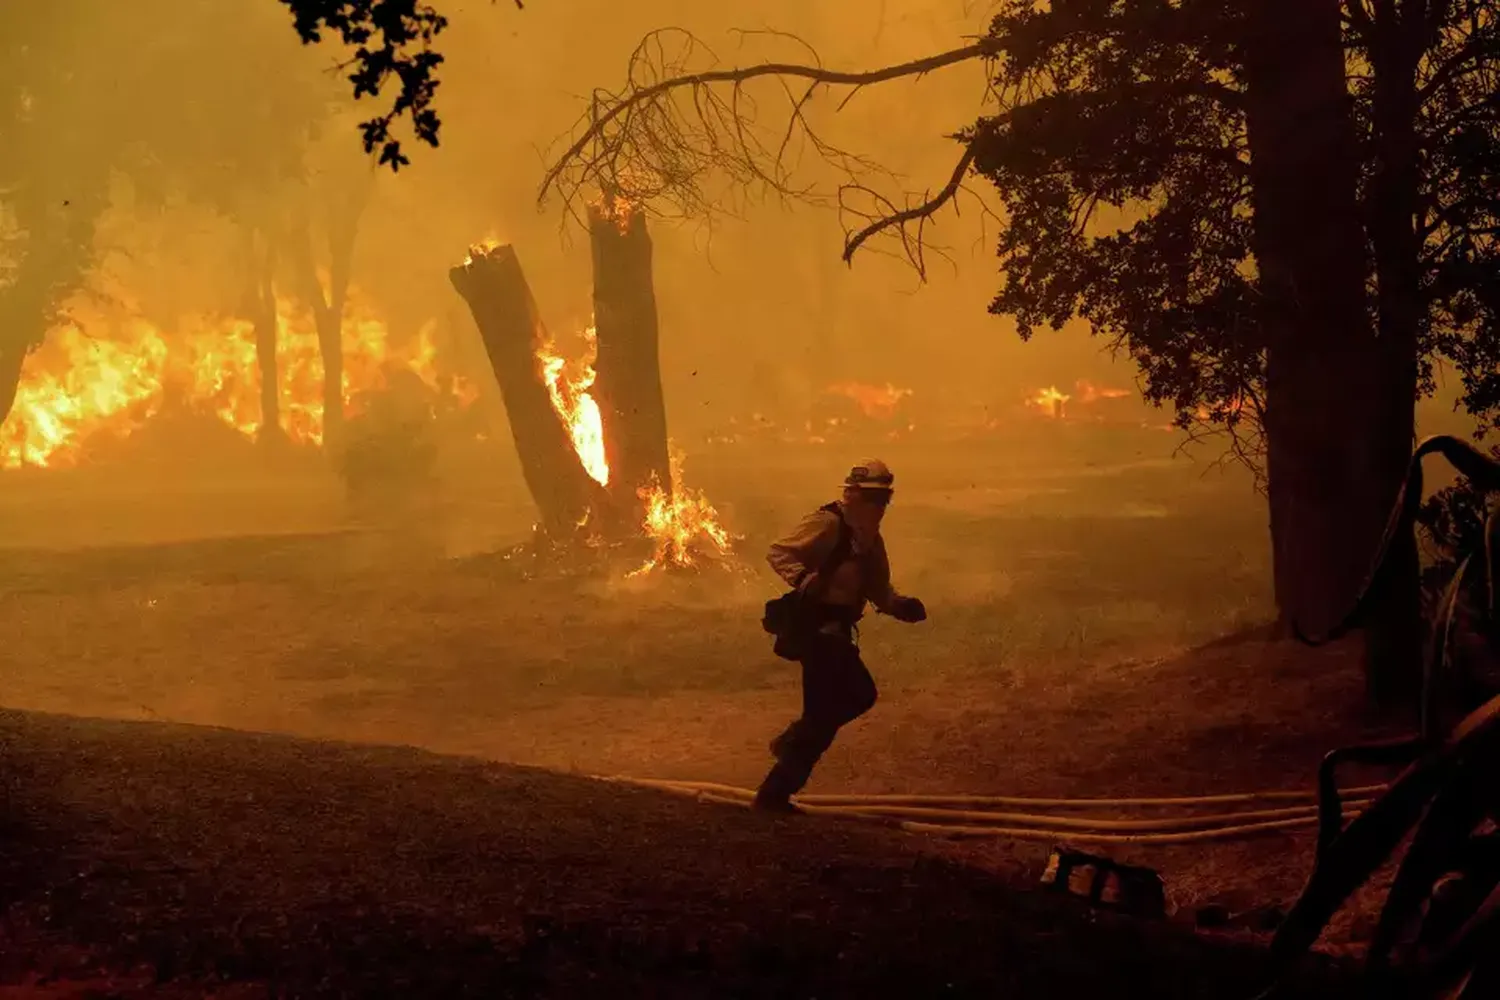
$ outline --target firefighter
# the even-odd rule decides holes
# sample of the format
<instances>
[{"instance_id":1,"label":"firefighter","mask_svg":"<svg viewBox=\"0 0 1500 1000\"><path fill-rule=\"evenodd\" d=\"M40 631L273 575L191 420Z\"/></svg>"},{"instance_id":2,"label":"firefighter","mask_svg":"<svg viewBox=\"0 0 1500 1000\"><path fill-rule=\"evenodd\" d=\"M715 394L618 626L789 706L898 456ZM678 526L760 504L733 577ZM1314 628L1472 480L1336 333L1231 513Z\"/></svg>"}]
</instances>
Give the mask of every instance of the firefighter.
<instances>
[{"instance_id":1,"label":"firefighter","mask_svg":"<svg viewBox=\"0 0 1500 1000\"><path fill-rule=\"evenodd\" d=\"M904 622L923 622L927 614L920 599L899 595L891 586L889 561L879 527L893 496L894 476L886 463L872 458L853 467L843 483L842 498L808 515L790 535L772 544L767 559L773 569L793 590L786 596L798 605L797 627L778 637L777 654L801 663L803 713L770 743L776 762L758 789L754 802L757 809L774 812L797 812L790 798L801 790L840 728L869 711L876 702L877 689L857 646L857 625L868 601L880 612Z\"/></svg>"}]
</instances>

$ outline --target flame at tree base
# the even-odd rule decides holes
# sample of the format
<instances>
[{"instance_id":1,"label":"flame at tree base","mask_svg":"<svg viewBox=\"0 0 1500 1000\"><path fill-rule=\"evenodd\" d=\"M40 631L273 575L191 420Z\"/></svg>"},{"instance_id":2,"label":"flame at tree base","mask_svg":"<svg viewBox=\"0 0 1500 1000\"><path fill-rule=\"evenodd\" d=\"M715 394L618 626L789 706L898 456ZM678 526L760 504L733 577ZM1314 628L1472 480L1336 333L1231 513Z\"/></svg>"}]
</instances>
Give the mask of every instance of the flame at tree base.
<instances>
[{"instance_id":1,"label":"flame at tree base","mask_svg":"<svg viewBox=\"0 0 1500 1000\"><path fill-rule=\"evenodd\" d=\"M732 555L733 538L720 522L718 513L703 492L686 488L681 481L682 453L673 448L670 455L671 490L664 489L655 481L637 492L646 505L642 527L644 533L654 544L654 553L648 561L626 575L632 579L658 569L684 569L696 567L704 556L717 560Z\"/></svg>"},{"instance_id":2,"label":"flame at tree base","mask_svg":"<svg viewBox=\"0 0 1500 1000\"><path fill-rule=\"evenodd\" d=\"M704 557L719 560L732 554L733 539L720 522L718 512L702 492L685 488L681 475L682 453L668 442L670 487L664 487L655 479L635 492L645 507L638 535L653 543L653 556L626 576L632 579L656 569L696 567ZM596 380L597 332L592 322L582 333L583 351L579 357L566 358L550 338L538 344L534 351L540 377L547 390L553 410L565 430L574 453L587 475L601 486L610 487L612 477L606 455L606 427L592 389ZM608 511L590 511L577 524L577 538L588 548L600 548L606 538L619 541L607 527L603 536L594 532L595 514L604 514L603 522L609 523Z\"/></svg>"}]
</instances>

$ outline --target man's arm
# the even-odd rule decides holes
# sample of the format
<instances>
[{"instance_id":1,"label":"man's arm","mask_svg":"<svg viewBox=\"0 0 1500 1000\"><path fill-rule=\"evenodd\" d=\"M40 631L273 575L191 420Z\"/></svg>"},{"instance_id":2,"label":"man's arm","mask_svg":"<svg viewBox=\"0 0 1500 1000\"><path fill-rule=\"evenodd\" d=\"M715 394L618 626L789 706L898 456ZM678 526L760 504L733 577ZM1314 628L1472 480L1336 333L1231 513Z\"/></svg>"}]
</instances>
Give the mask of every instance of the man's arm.
<instances>
[{"instance_id":1,"label":"man's arm","mask_svg":"<svg viewBox=\"0 0 1500 1000\"><path fill-rule=\"evenodd\" d=\"M888 555L883 537L877 536L868 595L869 599L879 612L890 615L902 597L891 584L891 574Z\"/></svg>"},{"instance_id":2,"label":"man's arm","mask_svg":"<svg viewBox=\"0 0 1500 1000\"><path fill-rule=\"evenodd\" d=\"M879 612L889 615L900 621L911 623L923 621L926 617L925 607L920 600L900 594L892 585L889 562L883 538L879 538L876 544L872 577L869 586L869 599Z\"/></svg>"},{"instance_id":3,"label":"man's arm","mask_svg":"<svg viewBox=\"0 0 1500 1000\"><path fill-rule=\"evenodd\" d=\"M772 543L766 558L773 571L794 589L802 589L811 583L818 567L837 541L837 517L823 510L806 516L788 535Z\"/></svg>"}]
</instances>

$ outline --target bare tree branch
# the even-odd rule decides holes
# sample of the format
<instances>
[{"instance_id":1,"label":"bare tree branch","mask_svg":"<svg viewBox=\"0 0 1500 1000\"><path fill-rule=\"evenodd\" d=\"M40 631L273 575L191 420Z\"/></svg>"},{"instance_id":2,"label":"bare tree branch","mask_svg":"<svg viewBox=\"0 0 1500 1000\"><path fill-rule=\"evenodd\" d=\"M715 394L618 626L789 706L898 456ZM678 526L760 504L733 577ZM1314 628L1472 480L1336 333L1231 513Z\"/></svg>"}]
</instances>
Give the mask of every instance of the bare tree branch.
<instances>
[{"instance_id":1,"label":"bare tree branch","mask_svg":"<svg viewBox=\"0 0 1500 1000\"><path fill-rule=\"evenodd\" d=\"M922 236L926 221L961 192L974 156L966 153L939 194L900 208L877 187L890 187L895 174L870 158L830 143L808 117L812 103L822 89L849 87L839 108L864 87L900 79L915 80L936 69L995 57L995 45L986 39L926 57L864 71L838 71L823 66L814 49L797 37L773 32L741 33L790 41L804 49L805 61L766 61L735 68L691 69L692 58L702 51L715 63L711 50L685 31L665 29L646 35L631 57L625 87L618 93L597 90L570 143L547 167L537 195L539 206L558 196L570 218L579 218L578 205L583 199L618 200L661 213L706 220L716 214L733 214L743 199L765 196L836 207L863 220L856 231L846 231L845 260L877 235L899 232L905 255L923 275ZM774 128L762 127L757 96L747 85L758 80L774 80L785 105ZM842 177L834 191L797 178L798 170L808 156ZM877 208L875 212L854 210L848 201L863 196ZM725 183L723 190L707 190L710 176ZM987 73L985 97L992 94Z\"/></svg>"},{"instance_id":2,"label":"bare tree branch","mask_svg":"<svg viewBox=\"0 0 1500 1000\"><path fill-rule=\"evenodd\" d=\"M847 263L851 262L855 252L872 237L888 229L902 227L910 222L916 221L923 224L945 205L952 201L958 193L964 180L972 166L976 154L974 143L965 144L964 151L953 171L947 184L934 196L918 205L888 214L870 223L846 238L842 259ZM919 272L925 272L918 255Z\"/></svg>"}]
</instances>

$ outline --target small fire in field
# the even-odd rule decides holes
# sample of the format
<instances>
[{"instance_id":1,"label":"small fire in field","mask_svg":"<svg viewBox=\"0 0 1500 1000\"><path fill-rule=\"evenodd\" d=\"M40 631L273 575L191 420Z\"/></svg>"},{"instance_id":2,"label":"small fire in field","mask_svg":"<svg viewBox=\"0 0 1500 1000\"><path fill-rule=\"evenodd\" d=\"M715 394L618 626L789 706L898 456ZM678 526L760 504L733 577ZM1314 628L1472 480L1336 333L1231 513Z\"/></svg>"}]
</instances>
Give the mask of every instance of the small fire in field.
<instances>
[{"instance_id":1,"label":"small fire in field","mask_svg":"<svg viewBox=\"0 0 1500 1000\"><path fill-rule=\"evenodd\" d=\"M1078 409L1091 406L1105 400L1125 399L1134 396L1132 390L1100 386L1088 380L1080 379L1075 382L1072 393L1064 392L1054 385L1036 391L1025 400L1025 407L1055 420L1067 420L1075 416ZM1100 419L1100 415L1096 413L1093 419Z\"/></svg>"},{"instance_id":2,"label":"small fire in field","mask_svg":"<svg viewBox=\"0 0 1500 1000\"><path fill-rule=\"evenodd\" d=\"M645 535L654 543L655 550L649 561L627 575L635 577L659 568L689 568L695 566L703 555L720 558L731 554L733 539L720 522L718 513L703 492L686 488L682 481L682 454L674 447L670 448L671 489L667 491L655 482L637 492L646 505L643 527Z\"/></svg>"},{"instance_id":3,"label":"small fire in field","mask_svg":"<svg viewBox=\"0 0 1500 1000\"><path fill-rule=\"evenodd\" d=\"M1028 400L1028 404L1035 407L1055 419L1062 419L1065 414L1065 405L1072 397L1068 394L1063 393L1054 386L1050 386L1040 390Z\"/></svg>"},{"instance_id":4,"label":"small fire in field","mask_svg":"<svg viewBox=\"0 0 1500 1000\"><path fill-rule=\"evenodd\" d=\"M597 354L597 329L591 324L583 332L586 350L580 357L570 360L559 355L555 342L548 340L537 349L536 354L552 405L568 432L575 451L587 474L602 486L608 486L610 474L607 460L601 410L590 391L597 377L594 365Z\"/></svg>"},{"instance_id":5,"label":"small fire in field","mask_svg":"<svg viewBox=\"0 0 1500 1000\"><path fill-rule=\"evenodd\" d=\"M1196 420L1201 423L1207 423L1237 421L1240 417L1244 407L1245 399L1241 396L1236 396L1215 407L1211 407L1201 404L1196 408L1194 415Z\"/></svg>"},{"instance_id":6,"label":"small fire in field","mask_svg":"<svg viewBox=\"0 0 1500 1000\"><path fill-rule=\"evenodd\" d=\"M170 334L144 320L91 320L89 326L109 329L110 337L86 335L81 324L57 328L25 361L12 410L0 429L0 469L28 467L57 468L76 464L90 438L129 436L162 410L167 400L216 418L246 437L257 437L263 425L260 402L261 373L253 324L246 320L197 318ZM429 388L465 407L478 396L472 382L439 374L433 324L425 326L411 344L391 348L386 326L363 304L353 292L343 326L343 396L349 417L359 415L362 395L385 388L390 372L404 369L415 373ZM277 371L281 431L295 444L319 446L323 439L323 369L316 328L310 316L287 299L277 299Z\"/></svg>"},{"instance_id":7,"label":"small fire in field","mask_svg":"<svg viewBox=\"0 0 1500 1000\"><path fill-rule=\"evenodd\" d=\"M884 419L893 416L899 403L912 395L912 390L905 388L899 388L890 383L878 386L854 382L844 382L831 385L826 390L829 394L842 396L854 401L864 415L871 418Z\"/></svg>"},{"instance_id":8,"label":"small fire in field","mask_svg":"<svg viewBox=\"0 0 1500 1000\"><path fill-rule=\"evenodd\" d=\"M1075 383L1076 393L1081 404L1088 404L1103 399L1115 399L1128 398L1134 394L1131 390L1118 388L1100 387L1087 380L1080 380Z\"/></svg>"},{"instance_id":9,"label":"small fire in field","mask_svg":"<svg viewBox=\"0 0 1500 1000\"><path fill-rule=\"evenodd\" d=\"M719 514L703 492L685 487L682 475L683 454L669 441L669 487L653 481L637 489L636 495L645 506L639 534L652 543L654 552L646 562L626 576L637 577L659 568L690 568L698 565L702 556L721 557L731 555L733 538L721 524ZM536 350L536 356L555 411L569 434L573 449L587 473L602 486L610 485L611 474L606 455L606 430L600 409L591 392L596 379L597 331L592 323L583 331L584 353L572 359L564 358L550 339ZM593 518L586 512L577 525L585 530Z\"/></svg>"}]
</instances>

